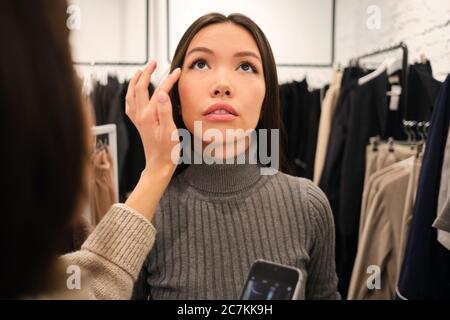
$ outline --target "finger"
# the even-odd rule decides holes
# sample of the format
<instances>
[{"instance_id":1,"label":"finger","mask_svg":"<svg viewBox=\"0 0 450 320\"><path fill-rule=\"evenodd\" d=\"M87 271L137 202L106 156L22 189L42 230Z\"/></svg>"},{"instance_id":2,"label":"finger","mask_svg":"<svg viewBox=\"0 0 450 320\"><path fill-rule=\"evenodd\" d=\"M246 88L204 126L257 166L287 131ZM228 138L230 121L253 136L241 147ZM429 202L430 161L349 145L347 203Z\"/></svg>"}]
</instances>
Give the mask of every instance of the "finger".
<instances>
[{"instance_id":1,"label":"finger","mask_svg":"<svg viewBox=\"0 0 450 320\"><path fill-rule=\"evenodd\" d=\"M126 96L130 98L134 98L135 94L135 87L142 74L142 70L138 70L130 81L128 85L127 94Z\"/></svg>"},{"instance_id":2,"label":"finger","mask_svg":"<svg viewBox=\"0 0 450 320\"><path fill-rule=\"evenodd\" d=\"M158 121L160 125L163 132L165 132L170 129L174 127L175 127L174 120L173 122L172 105L170 99L167 93L161 90L157 94L157 98L156 96L157 102L156 107L157 111Z\"/></svg>"},{"instance_id":3,"label":"finger","mask_svg":"<svg viewBox=\"0 0 450 320\"><path fill-rule=\"evenodd\" d=\"M172 72L166 79L157 89L156 91L163 91L168 94L172 88L174 84L178 81L181 74L181 69L179 68L177 68L172 71Z\"/></svg>"},{"instance_id":4,"label":"finger","mask_svg":"<svg viewBox=\"0 0 450 320\"><path fill-rule=\"evenodd\" d=\"M149 106L143 110L143 112L147 115L144 117L146 120L146 124L147 124L153 127L153 126L158 124L159 122L158 116L156 108L153 108Z\"/></svg>"},{"instance_id":5,"label":"finger","mask_svg":"<svg viewBox=\"0 0 450 320\"><path fill-rule=\"evenodd\" d=\"M151 80L151 76L154 71L156 68L156 61L152 60L145 69L141 75L136 85L135 90L135 97L136 101L137 109L144 107L148 104L149 98L148 88Z\"/></svg>"},{"instance_id":6,"label":"finger","mask_svg":"<svg viewBox=\"0 0 450 320\"><path fill-rule=\"evenodd\" d=\"M126 104L126 112L128 115L128 113L133 110L129 110L129 108L134 108L135 92L135 86L140 77L143 71L139 70L138 70L130 81L128 85L126 97L125 96Z\"/></svg>"}]
</instances>

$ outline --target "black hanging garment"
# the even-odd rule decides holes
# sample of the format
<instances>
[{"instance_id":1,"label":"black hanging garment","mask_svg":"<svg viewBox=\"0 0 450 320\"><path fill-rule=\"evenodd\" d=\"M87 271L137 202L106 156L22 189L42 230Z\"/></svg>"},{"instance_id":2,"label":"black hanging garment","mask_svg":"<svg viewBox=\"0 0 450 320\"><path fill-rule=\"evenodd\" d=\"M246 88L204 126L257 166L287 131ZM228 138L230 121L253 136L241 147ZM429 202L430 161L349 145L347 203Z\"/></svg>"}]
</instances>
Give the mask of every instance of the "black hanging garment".
<instances>
[{"instance_id":1,"label":"black hanging garment","mask_svg":"<svg viewBox=\"0 0 450 320\"><path fill-rule=\"evenodd\" d=\"M442 83L434 78L433 79L431 64L428 62L423 64L419 63L410 66L409 70L408 85L408 103L405 114L405 120L422 121L430 121L432 111L435 100Z\"/></svg>"},{"instance_id":2,"label":"black hanging garment","mask_svg":"<svg viewBox=\"0 0 450 320\"><path fill-rule=\"evenodd\" d=\"M335 221L336 245L336 271L339 279L338 288L342 296L347 296L348 286L353 266L349 262L348 253L346 249L351 244L358 240L351 237L344 237L338 225L339 217L339 195L343 154L345 143L347 136L347 127L349 113L348 109L349 105L350 94L354 87L357 86L356 80L366 73L360 68L356 67L351 67L344 70L341 82L341 91L338 99L330 133L326 156L323 170L319 186L326 194L331 206Z\"/></svg>"},{"instance_id":3,"label":"black hanging garment","mask_svg":"<svg viewBox=\"0 0 450 320\"><path fill-rule=\"evenodd\" d=\"M289 173L296 176L312 179L314 172L314 163L321 109L320 99L321 95L320 90L309 91L307 82L304 80L300 82L295 81L291 83L280 85L281 114L287 137L287 158L290 171Z\"/></svg>"},{"instance_id":4,"label":"black hanging garment","mask_svg":"<svg viewBox=\"0 0 450 320\"><path fill-rule=\"evenodd\" d=\"M436 102L432 115L431 124L420 175L414 211L398 285L397 294L400 299L418 299L422 300L429 299L450 299L450 252L437 241L437 230L431 226L436 218L440 182L446 143L450 122L450 74L442 87Z\"/></svg>"}]
</instances>

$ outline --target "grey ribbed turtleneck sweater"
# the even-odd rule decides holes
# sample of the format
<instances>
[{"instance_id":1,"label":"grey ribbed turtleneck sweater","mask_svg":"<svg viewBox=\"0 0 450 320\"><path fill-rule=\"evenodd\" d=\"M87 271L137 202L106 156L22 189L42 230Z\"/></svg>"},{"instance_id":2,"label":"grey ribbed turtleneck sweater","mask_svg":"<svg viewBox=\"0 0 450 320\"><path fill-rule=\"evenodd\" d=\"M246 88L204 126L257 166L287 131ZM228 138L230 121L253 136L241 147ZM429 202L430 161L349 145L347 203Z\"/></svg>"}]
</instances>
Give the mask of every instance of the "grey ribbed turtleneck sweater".
<instances>
[{"instance_id":1,"label":"grey ribbed turtleneck sweater","mask_svg":"<svg viewBox=\"0 0 450 320\"><path fill-rule=\"evenodd\" d=\"M301 298L312 299L339 299L334 257L334 226L329 204L323 193L311 181L280 173L269 176L261 175L259 165L201 164L191 166L172 180L160 202L154 217L153 223L157 231L156 242L147 259L140 277L135 286L135 298L145 298L149 292L152 299L239 299L251 264L259 258L298 267L303 272L303 284Z\"/></svg>"}]
</instances>

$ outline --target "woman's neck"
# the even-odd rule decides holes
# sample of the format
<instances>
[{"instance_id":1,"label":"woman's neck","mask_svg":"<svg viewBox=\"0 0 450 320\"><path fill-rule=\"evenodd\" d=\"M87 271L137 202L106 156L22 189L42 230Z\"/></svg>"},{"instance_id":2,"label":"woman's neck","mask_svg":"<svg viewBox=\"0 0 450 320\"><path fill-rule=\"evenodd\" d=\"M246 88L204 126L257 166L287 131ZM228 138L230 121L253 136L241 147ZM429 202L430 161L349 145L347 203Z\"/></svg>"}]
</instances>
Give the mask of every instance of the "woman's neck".
<instances>
[{"instance_id":1,"label":"woman's neck","mask_svg":"<svg viewBox=\"0 0 450 320\"><path fill-rule=\"evenodd\" d=\"M253 146L248 139L240 139L231 142L231 143L222 142L218 143L201 141L201 155L194 144L194 154L197 159L202 159L201 163L212 164L246 164L244 163L253 164L257 164L257 157L256 146ZM197 165L200 162L196 161Z\"/></svg>"},{"instance_id":2,"label":"woman's neck","mask_svg":"<svg viewBox=\"0 0 450 320\"><path fill-rule=\"evenodd\" d=\"M210 193L214 193L227 194L242 191L249 188L261 178L261 168L256 159L256 152L250 148L246 148L239 153L233 153L226 157L216 157L210 155L206 146L203 150L202 155L194 150L194 155L198 159L183 172L182 177L188 184L199 190ZM254 154L253 160L251 154L252 150Z\"/></svg>"},{"instance_id":3,"label":"woman's neck","mask_svg":"<svg viewBox=\"0 0 450 320\"><path fill-rule=\"evenodd\" d=\"M260 165L247 163L243 164L234 163L232 164L217 164L219 163L209 164L203 163L201 164L191 164L185 169L181 175L181 178L188 184L196 189L207 193L216 194L225 194L238 193L247 190L262 178Z\"/></svg>"}]
</instances>

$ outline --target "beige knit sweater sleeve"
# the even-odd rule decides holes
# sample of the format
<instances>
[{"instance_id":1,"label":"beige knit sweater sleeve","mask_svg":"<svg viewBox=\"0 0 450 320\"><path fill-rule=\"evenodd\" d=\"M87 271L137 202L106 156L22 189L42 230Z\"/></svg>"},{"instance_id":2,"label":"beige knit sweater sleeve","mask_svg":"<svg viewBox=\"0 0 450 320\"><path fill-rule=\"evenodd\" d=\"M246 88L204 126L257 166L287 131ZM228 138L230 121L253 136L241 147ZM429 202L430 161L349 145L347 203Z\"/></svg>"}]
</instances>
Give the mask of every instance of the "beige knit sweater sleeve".
<instances>
[{"instance_id":1,"label":"beige knit sweater sleeve","mask_svg":"<svg viewBox=\"0 0 450 320\"><path fill-rule=\"evenodd\" d=\"M49 295L39 297L45 299L130 299L132 294L133 286L142 267L143 263L154 243L156 231L152 224L140 214L124 204L114 204L83 245L81 250L60 257L61 282L57 284L59 289L54 291ZM76 278L79 273L81 281L77 282Z\"/></svg>"}]
</instances>

